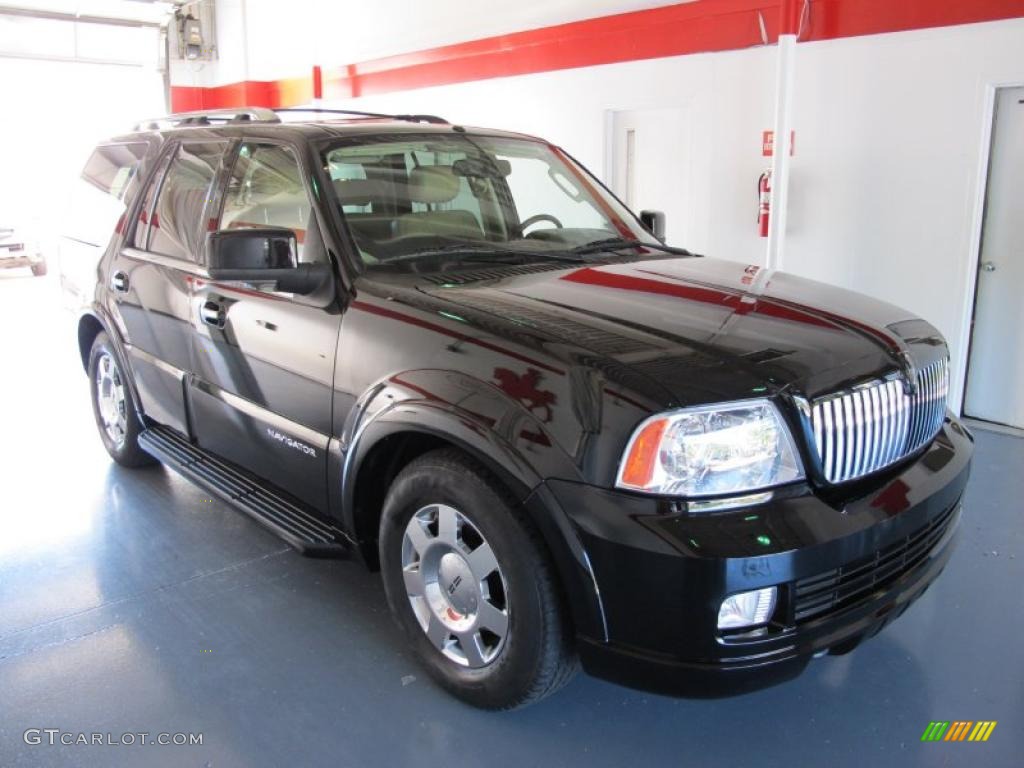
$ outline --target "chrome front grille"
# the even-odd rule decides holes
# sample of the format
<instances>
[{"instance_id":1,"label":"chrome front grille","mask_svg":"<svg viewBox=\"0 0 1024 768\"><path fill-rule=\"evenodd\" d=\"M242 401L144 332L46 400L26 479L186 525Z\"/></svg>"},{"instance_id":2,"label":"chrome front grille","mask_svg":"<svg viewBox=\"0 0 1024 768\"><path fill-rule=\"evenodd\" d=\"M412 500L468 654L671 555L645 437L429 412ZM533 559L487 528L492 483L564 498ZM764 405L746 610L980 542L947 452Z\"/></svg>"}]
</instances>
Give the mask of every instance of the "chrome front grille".
<instances>
[{"instance_id":1,"label":"chrome front grille","mask_svg":"<svg viewBox=\"0 0 1024 768\"><path fill-rule=\"evenodd\" d=\"M875 381L814 401L811 410L811 422L816 450L824 477L831 483L839 483L860 477L885 467L920 449L935 437L944 420L949 381L948 360L942 359L917 371L915 395L906 394L902 378L889 378Z\"/></svg>"}]
</instances>

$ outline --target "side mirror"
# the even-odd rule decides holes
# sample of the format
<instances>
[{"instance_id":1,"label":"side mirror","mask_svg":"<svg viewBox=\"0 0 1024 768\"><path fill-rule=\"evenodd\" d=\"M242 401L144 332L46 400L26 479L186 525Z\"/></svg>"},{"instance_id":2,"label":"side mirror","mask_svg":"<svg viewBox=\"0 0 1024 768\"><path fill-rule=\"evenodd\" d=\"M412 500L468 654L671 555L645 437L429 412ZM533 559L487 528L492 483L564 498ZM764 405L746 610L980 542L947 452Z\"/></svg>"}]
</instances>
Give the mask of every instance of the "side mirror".
<instances>
[{"instance_id":1,"label":"side mirror","mask_svg":"<svg viewBox=\"0 0 1024 768\"><path fill-rule=\"evenodd\" d=\"M331 276L330 266L325 263L297 263L297 243L295 233L287 228L268 227L222 230L208 234L207 270L211 280L221 282L239 282L255 284L267 290L305 295L316 292Z\"/></svg>"},{"instance_id":2,"label":"side mirror","mask_svg":"<svg viewBox=\"0 0 1024 768\"><path fill-rule=\"evenodd\" d=\"M653 210L642 210L639 214L640 221L645 228L658 239L663 241L665 237L666 218L664 212Z\"/></svg>"}]
</instances>

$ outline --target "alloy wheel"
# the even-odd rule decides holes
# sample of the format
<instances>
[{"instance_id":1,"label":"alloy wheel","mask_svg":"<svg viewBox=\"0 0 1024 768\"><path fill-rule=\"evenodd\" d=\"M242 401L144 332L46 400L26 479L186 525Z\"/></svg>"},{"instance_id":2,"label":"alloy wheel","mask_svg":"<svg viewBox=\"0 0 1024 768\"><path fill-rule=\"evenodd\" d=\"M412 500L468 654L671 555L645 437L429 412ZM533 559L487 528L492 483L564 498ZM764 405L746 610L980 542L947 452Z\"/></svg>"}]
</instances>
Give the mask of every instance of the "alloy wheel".
<instances>
[{"instance_id":1,"label":"alloy wheel","mask_svg":"<svg viewBox=\"0 0 1024 768\"><path fill-rule=\"evenodd\" d=\"M405 587L410 604L421 627L433 645L446 657L459 665L471 668L482 668L497 659L504 647L509 625L509 609L505 579L492 548L468 517L451 506L435 504L419 509L407 523L402 544L402 564Z\"/></svg>"},{"instance_id":2,"label":"alloy wheel","mask_svg":"<svg viewBox=\"0 0 1024 768\"><path fill-rule=\"evenodd\" d=\"M96 371L96 394L98 409L104 431L113 444L119 448L123 445L127 430L127 415L124 382L116 362L108 352L102 352L97 360Z\"/></svg>"}]
</instances>

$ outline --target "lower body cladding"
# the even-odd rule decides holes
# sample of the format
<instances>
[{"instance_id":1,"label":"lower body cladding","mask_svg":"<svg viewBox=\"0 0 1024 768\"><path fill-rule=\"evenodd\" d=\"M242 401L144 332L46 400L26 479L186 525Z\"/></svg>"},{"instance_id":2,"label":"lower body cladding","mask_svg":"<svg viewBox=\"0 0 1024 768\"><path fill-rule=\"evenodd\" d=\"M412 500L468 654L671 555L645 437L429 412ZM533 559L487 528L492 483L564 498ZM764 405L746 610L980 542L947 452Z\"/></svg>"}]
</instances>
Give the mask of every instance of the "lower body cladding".
<instances>
[{"instance_id":1,"label":"lower body cladding","mask_svg":"<svg viewBox=\"0 0 1024 768\"><path fill-rule=\"evenodd\" d=\"M973 438L954 420L947 418L938 436L922 454L876 477L815 494L807 485L778 489L769 502L725 512L688 514L672 502L562 481L548 481L534 499L560 508L585 552L576 565L589 567L601 621L577 622L581 662L588 673L626 685L669 694L702 697L722 696L759 689L797 676L815 655L846 652L896 618L929 587L949 560L961 514L960 501L969 473ZM725 599L749 591L750 624L740 627L719 617Z\"/></svg>"}]
</instances>

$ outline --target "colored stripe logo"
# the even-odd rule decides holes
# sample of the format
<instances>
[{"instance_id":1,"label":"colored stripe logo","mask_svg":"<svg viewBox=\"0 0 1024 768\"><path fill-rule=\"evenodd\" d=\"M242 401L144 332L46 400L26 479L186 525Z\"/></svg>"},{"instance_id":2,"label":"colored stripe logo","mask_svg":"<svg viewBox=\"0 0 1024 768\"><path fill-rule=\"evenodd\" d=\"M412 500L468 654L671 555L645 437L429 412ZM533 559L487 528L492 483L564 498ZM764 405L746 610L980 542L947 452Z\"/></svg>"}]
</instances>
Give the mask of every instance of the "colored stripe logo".
<instances>
[{"instance_id":1,"label":"colored stripe logo","mask_svg":"<svg viewBox=\"0 0 1024 768\"><path fill-rule=\"evenodd\" d=\"M931 721L920 738L922 742L949 741L966 741L979 742L988 741L998 721Z\"/></svg>"}]
</instances>

